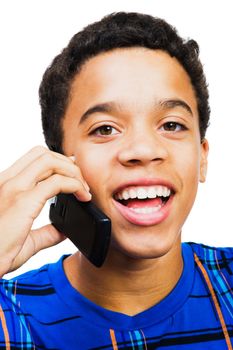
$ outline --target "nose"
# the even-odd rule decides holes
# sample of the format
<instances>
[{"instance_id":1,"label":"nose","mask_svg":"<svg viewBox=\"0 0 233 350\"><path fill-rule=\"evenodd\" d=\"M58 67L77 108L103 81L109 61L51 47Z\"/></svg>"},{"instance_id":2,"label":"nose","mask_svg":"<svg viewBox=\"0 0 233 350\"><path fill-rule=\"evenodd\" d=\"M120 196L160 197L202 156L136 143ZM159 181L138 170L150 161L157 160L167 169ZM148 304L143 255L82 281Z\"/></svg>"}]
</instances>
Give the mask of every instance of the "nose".
<instances>
[{"instance_id":1,"label":"nose","mask_svg":"<svg viewBox=\"0 0 233 350\"><path fill-rule=\"evenodd\" d=\"M136 132L135 130L131 134L126 136L124 141L122 142L121 147L118 153L118 159L121 164L125 166L145 165L149 163L154 162L160 163L164 161L168 156L168 151L166 147L165 143L162 139L161 135L157 134L154 129L146 130L142 128Z\"/></svg>"}]
</instances>

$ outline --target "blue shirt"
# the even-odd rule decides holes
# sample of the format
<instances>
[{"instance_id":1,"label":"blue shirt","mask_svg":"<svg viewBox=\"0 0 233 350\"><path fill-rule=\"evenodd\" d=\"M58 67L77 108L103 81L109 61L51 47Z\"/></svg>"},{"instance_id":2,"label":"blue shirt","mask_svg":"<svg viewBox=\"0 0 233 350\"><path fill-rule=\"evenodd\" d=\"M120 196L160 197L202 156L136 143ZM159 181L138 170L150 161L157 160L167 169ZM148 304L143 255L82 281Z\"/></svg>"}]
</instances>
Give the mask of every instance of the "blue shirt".
<instances>
[{"instance_id":1,"label":"blue shirt","mask_svg":"<svg viewBox=\"0 0 233 350\"><path fill-rule=\"evenodd\" d=\"M184 266L182 274L176 286L163 300L154 306L134 316L130 316L105 309L95 304L83 296L71 286L63 270L63 257L56 263L46 265L37 270L28 272L11 280L1 280L0 285L0 349L51 349L111 350L150 350L154 349L169 350L181 349L210 350L217 350L232 349L233 339L233 248L215 248L192 243L182 243Z\"/></svg>"}]
</instances>

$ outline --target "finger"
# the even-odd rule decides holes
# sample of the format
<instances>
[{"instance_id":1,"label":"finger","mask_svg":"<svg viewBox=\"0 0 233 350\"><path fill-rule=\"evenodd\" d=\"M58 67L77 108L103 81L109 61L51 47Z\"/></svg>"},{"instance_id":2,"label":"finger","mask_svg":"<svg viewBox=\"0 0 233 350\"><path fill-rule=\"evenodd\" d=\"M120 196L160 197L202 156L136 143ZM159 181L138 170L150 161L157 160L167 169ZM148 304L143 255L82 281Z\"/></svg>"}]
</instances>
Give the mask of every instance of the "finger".
<instances>
[{"instance_id":1,"label":"finger","mask_svg":"<svg viewBox=\"0 0 233 350\"><path fill-rule=\"evenodd\" d=\"M86 189L82 182L78 179L73 178L69 178L58 174L55 174L50 177L44 181L39 183L32 191L33 195L42 197L44 201L46 201L59 193L75 193L76 197L80 200L83 201L87 201L91 200L91 196L90 192Z\"/></svg>"},{"instance_id":2,"label":"finger","mask_svg":"<svg viewBox=\"0 0 233 350\"><path fill-rule=\"evenodd\" d=\"M59 193L75 193L76 197L81 201L91 201L91 195L85 188L82 183L78 180L73 178L69 178L61 175L56 174L42 182L36 185L32 190L19 193L15 202L15 206L21 210L24 208L24 214L31 218L32 222L39 215L47 200L55 196Z\"/></svg>"},{"instance_id":3,"label":"finger","mask_svg":"<svg viewBox=\"0 0 233 350\"><path fill-rule=\"evenodd\" d=\"M82 182L83 185L89 193L89 188L83 177L79 168L73 162L73 161L64 156L58 159L52 152L45 152L31 163L25 168L16 176L5 182L1 189L1 192L6 194L6 197L10 198L10 194L13 193L15 194L32 189L37 183L42 181L56 173L62 175L74 178Z\"/></svg>"},{"instance_id":4,"label":"finger","mask_svg":"<svg viewBox=\"0 0 233 350\"><path fill-rule=\"evenodd\" d=\"M29 151L17 160L8 168L2 172L1 171L0 178L0 185L9 179L13 177L23 170L25 167L29 165L32 161L45 152L48 151L45 147L41 146L36 146Z\"/></svg>"},{"instance_id":5,"label":"finger","mask_svg":"<svg viewBox=\"0 0 233 350\"><path fill-rule=\"evenodd\" d=\"M9 181L8 180L8 185L14 192L27 190L33 187L38 183L46 179L54 174L58 174L78 179L84 183L85 182L83 178L80 170L72 161L68 161L61 159L59 159L50 153L45 153L39 157L25 168L15 177Z\"/></svg>"},{"instance_id":6,"label":"finger","mask_svg":"<svg viewBox=\"0 0 233 350\"><path fill-rule=\"evenodd\" d=\"M49 224L40 228L32 230L31 231L29 235L33 242L34 248L34 254L38 252L43 249L53 246L61 242L66 239L66 236L57 230L56 229L53 225Z\"/></svg>"},{"instance_id":7,"label":"finger","mask_svg":"<svg viewBox=\"0 0 233 350\"><path fill-rule=\"evenodd\" d=\"M28 152L11 165L9 168L0 173L0 186L5 182L20 173L26 167L37 159L37 158L46 153L50 153L52 154L59 159L61 159L67 162L71 162L72 163L73 161L67 157L59 153L50 151L50 150L45 147L41 146L35 146Z\"/></svg>"},{"instance_id":8,"label":"finger","mask_svg":"<svg viewBox=\"0 0 233 350\"><path fill-rule=\"evenodd\" d=\"M10 270L9 272L14 270L18 268L30 258L34 255L41 250L55 245L61 242L66 239L66 236L56 230L54 226L49 224L37 229L31 230L24 243L23 247L11 264Z\"/></svg>"}]
</instances>

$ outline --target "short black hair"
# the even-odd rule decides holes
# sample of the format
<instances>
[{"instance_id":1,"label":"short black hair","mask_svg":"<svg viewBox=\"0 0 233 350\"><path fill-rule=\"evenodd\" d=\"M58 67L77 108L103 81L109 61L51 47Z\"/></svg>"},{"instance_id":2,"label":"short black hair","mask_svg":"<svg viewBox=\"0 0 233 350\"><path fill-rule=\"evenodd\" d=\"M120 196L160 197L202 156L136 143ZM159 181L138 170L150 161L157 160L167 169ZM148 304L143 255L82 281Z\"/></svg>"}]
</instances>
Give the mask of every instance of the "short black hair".
<instances>
[{"instance_id":1,"label":"short black hair","mask_svg":"<svg viewBox=\"0 0 233 350\"><path fill-rule=\"evenodd\" d=\"M46 144L52 150L63 153L62 145L63 139L63 133L62 122L69 100L71 86L74 79L79 72L84 63L89 59L101 53L113 50L118 48L141 47L157 50L158 49L163 50L168 53L171 57L175 57L184 68L189 76L196 96L199 116L199 125L201 141L203 141L209 122L210 109L209 106L209 96L207 84L202 65L199 58L199 47L195 40L185 40L179 36L176 29L164 20L149 15L132 12L117 12L106 16L101 20L89 25L73 36L68 45L52 62L45 72L39 89L39 93L42 116L42 123Z\"/></svg>"}]
</instances>

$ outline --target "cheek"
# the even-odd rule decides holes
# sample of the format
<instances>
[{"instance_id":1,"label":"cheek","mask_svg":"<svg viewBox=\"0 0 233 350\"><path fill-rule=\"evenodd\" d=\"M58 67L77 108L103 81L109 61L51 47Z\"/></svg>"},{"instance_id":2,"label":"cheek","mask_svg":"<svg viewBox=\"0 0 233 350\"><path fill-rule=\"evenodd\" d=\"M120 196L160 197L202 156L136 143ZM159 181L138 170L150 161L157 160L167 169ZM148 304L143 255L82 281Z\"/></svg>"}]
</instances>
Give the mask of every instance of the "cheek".
<instances>
[{"instance_id":1,"label":"cheek","mask_svg":"<svg viewBox=\"0 0 233 350\"><path fill-rule=\"evenodd\" d=\"M179 165L179 171L182 178L183 185L184 189L183 193L187 195L191 202L193 201L196 195L197 190L199 181L200 156L200 149L199 145L195 145L195 143L191 144L190 142L190 145L186 145L186 146L184 150L183 155L180 155L180 158L178 163Z\"/></svg>"},{"instance_id":2,"label":"cheek","mask_svg":"<svg viewBox=\"0 0 233 350\"><path fill-rule=\"evenodd\" d=\"M95 192L99 187L103 185L107 178L109 173L111 170L109 166L110 160L106 157L109 155L100 148L95 145L92 148L90 145L82 144L82 147L76 147L75 153L76 163L78 165L85 180L88 184L90 186L91 190Z\"/></svg>"},{"instance_id":3,"label":"cheek","mask_svg":"<svg viewBox=\"0 0 233 350\"><path fill-rule=\"evenodd\" d=\"M76 156L76 163L79 167L83 176L87 182L89 182L97 177L98 171L99 166L100 168L100 164L97 160L97 157L95 157L93 156L95 155L78 152Z\"/></svg>"},{"instance_id":4,"label":"cheek","mask_svg":"<svg viewBox=\"0 0 233 350\"><path fill-rule=\"evenodd\" d=\"M198 183L199 173L199 160L197 156L195 155L193 155L192 159L188 158L184 161L181 163L181 167L183 174L189 182L194 181L196 180Z\"/></svg>"},{"instance_id":5,"label":"cheek","mask_svg":"<svg viewBox=\"0 0 233 350\"><path fill-rule=\"evenodd\" d=\"M173 158L176 162L177 166L179 167L179 171L182 171L184 175L189 173L190 177L194 177L199 176L200 154L200 144L196 142L198 141L195 139L193 139L188 142L181 144L177 147L173 153Z\"/></svg>"}]
</instances>

